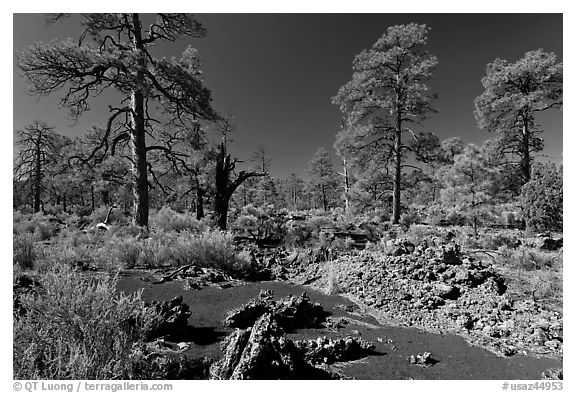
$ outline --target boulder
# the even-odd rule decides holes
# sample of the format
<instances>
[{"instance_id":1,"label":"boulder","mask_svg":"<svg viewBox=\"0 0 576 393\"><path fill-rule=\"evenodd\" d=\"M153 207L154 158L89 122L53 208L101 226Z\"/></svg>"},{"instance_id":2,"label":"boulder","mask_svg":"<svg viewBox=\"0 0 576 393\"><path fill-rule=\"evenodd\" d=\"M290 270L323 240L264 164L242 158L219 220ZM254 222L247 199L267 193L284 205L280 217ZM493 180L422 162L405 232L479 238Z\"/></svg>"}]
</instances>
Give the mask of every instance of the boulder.
<instances>
[{"instance_id":1,"label":"boulder","mask_svg":"<svg viewBox=\"0 0 576 393\"><path fill-rule=\"evenodd\" d=\"M459 297L460 293L460 292L459 288L453 285L448 284L444 283L436 283L433 290L436 295L444 299L455 300Z\"/></svg>"},{"instance_id":2,"label":"boulder","mask_svg":"<svg viewBox=\"0 0 576 393\"><path fill-rule=\"evenodd\" d=\"M469 314L461 314L456 320L457 324L461 327L466 329L469 330L474 326L474 322L472 318Z\"/></svg>"},{"instance_id":3,"label":"boulder","mask_svg":"<svg viewBox=\"0 0 576 393\"><path fill-rule=\"evenodd\" d=\"M548 341L548 338L546 334L542 329L538 328L536 328L530 338L535 344L542 345L547 341Z\"/></svg>"},{"instance_id":4,"label":"boulder","mask_svg":"<svg viewBox=\"0 0 576 393\"><path fill-rule=\"evenodd\" d=\"M450 265L461 265L462 261L460 258L460 249L459 245L455 244L451 244L447 245L442 245L436 252L436 257L443 263Z\"/></svg>"}]
</instances>

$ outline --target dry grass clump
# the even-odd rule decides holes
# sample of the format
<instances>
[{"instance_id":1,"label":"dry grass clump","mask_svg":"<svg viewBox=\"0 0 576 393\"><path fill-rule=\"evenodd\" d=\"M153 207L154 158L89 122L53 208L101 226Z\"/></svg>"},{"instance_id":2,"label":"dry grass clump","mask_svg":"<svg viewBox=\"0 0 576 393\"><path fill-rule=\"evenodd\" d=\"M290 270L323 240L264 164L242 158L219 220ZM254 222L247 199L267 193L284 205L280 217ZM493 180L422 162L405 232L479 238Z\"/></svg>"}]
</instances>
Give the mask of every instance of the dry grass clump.
<instances>
[{"instance_id":1,"label":"dry grass clump","mask_svg":"<svg viewBox=\"0 0 576 393\"><path fill-rule=\"evenodd\" d=\"M15 315L13 324L14 332L13 343L14 379L119 379L140 378L134 371L140 368L133 353L133 346L142 339L142 334L150 316L146 311L140 293L129 296L118 294L115 289L117 278L106 276L90 276L78 273L65 264L57 263L37 278L40 284L38 289L19 297L20 311Z\"/></svg>"}]
</instances>

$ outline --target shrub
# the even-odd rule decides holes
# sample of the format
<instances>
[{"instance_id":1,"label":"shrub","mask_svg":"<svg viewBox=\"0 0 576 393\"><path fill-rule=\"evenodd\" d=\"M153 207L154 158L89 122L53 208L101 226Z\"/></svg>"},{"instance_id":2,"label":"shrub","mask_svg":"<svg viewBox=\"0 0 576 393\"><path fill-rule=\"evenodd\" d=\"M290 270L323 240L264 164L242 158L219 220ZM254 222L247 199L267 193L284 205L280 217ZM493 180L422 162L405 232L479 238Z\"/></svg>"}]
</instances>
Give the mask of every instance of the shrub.
<instances>
[{"instance_id":1,"label":"shrub","mask_svg":"<svg viewBox=\"0 0 576 393\"><path fill-rule=\"evenodd\" d=\"M399 222L403 227L408 228L412 225L415 224L419 224L421 221L420 215L415 211L410 211L403 214L402 215Z\"/></svg>"},{"instance_id":2,"label":"shrub","mask_svg":"<svg viewBox=\"0 0 576 393\"><path fill-rule=\"evenodd\" d=\"M313 229L311 225L306 221L289 221L286 225L286 233L285 242L290 245L300 247L305 247L312 238L313 233Z\"/></svg>"},{"instance_id":3,"label":"shrub","mask_svg":"<svg viewBox=\"0 0 576 393\"><path fill-rule=\"evenodd\" d=\"M79 217L86 217L91 215L92 213L92 208L89 206L79 205L75 205L72 209L73 214L74 214Z\"/></svg>"},{"instance_id":4,"label":"shrub","mask_svg":"<svg viewBox=\"0 0 576 393\"><path fill-rule=\"evenodd\" d=\"M158 212L150 216L150 220L152 228L164 231L174 231L178 232L187 231L195 233L200 233L204 231L208 228L208 223L203 220L198 220L193 216L189 214L177 212L166 206L161 208Z\"/></svg>"},{"instance_id":5,"label":"shrub","mask_svg":"<svg viewBox=\"0 0 576 393\"><path fill-rule=\"evenodd\" d=\"M236 219L233 224L234 228L248 234L255 240L270 239L284 239L286 232L285 220L282 216L275 213L273 205L262 207L255 207L252 205L248 205L241 209L240 215Z\"/></svg>"},{"instance_id":6,"label":"shrub","mask_svg":"<svg viewBox=\"0 0 576 393\"><path fill-rule=\"evenodd\" d=\"M13 234L32 234L37 241L43 241L48 240L57 234L59 229L56 223L50 221L50 216L47 216L41 213L29 214L22 214L14 211L13 218Z\"/></svg>"},{"instance_id":7,"label":"shrub","mask_svg":"<svg viewBox=\"0 0 576 393\"><path fill-rule=\"evenodd\" d=\"M435 237L441 237L442 235L441 230L435 227L431 227L427 225L411 225L407 233L403 236L405 237L414 244L416 245L420 244L423 240L431 241Z\"/></svg>"},{"instance_id":8,"label":"shrub","mask_svg":"<svg viewBox=\"0 0 576 393\"><path fill-rule=\"evenodd\" d=\"M215 230L211 231L206 231L199 235L190 237L186 243L186 248L189 254L189 259L201 265L218 267L226 271L239 271L248 267L237 256L234 248L233 237L230 233L224 231Z\"/></svg>"},{"instance_id":9,"label":"shrub","mask_svg":"<svg viewBox=\"0 0 576 393\"><path fill-rule=\"evenodd\" d=\"M555 252L543 251L522 245L513 250L507 246L503 246L498 249L502 259L501 262L508 265L528 271L539 270L547 268L552 268L559 264L561 265L562 255L562 251Z\"/></svg>"},{"instance_id":10,"label":"shrub","mask_svg":"<svg viewBox=\"0 0 576 393\"><path fill-rule=\"evenodd\" d=\"M321 230L327 228L332 228L334 225L332 220L328 218L321 216L316 216L308 219L308 224L312 227L314 235L318 236Z\"/></svg>"},{"instance_id":11,"label":"shrub","mask_svg":"<svg viewBox=\"0 0 576 393\"><path fill-rule=\"evenodd\" d=\"M134 344L142 339L141 334L150 317L141 298L141 292L128 296L116 293L117 278L87 276L76 272L66 265L56 264L40 278L41 292L21 295L20 303L25 313L14 318L13 357L14 379L126 379L142 377L133 373L138 365L134 363L132 353Z\"/></svg>"},{"instance_id":12,"label":"shrub","mask_svg":"<svg viewBox=\"0 0 576 393\"><path fill-rule=\"evenodd\" d=\"M37 255L37 251L33 235L29 234L24 234L20 235L13 235L13 263L21 268L21 269L30 270L34 268Z\"/></svg>"},{"instance_id":13,"label":"shrub","mask_svg":"<svg viewBox=\"0 0 576 393\"><path fill-rule=\"evenodd\" d=\"M45 214L51 215L55 216L61 213L63 213L63 206L61 205L53 205L49 204L44 206L44 210Z\"/></svg>"},{"instance_id":14,"label":"shrub","mask_svg":"<svg viewBox=\"0 0 576 393\"><path fill-rule=\"evenodd\" d=\"M519 246L519 240L516 234L503 232L499 232L492 235L487 234L481 237L482 243L481 242L482 248L494 250L498 249L502 246L513 248Z\"/></svg>"},{"instance_id":15,"label":"shrub","mask_svg":"<svg viewBox=\"0 0 576 393\"><path fill-rule=\"evenodd\" d=\"M117 261L118 265L123 266L126 268L130 269L135 267L139 261L141 250L142 252L142 246L137 238L129 236L125 237L117 238L113 243L111 248L114 259Z\"/></svg>"},{"instance_id":16,"label":"shrub","mask_svg":"<svg viewBox=\"0 0 576 393\"><path fill-rule=\"evenodd\" d=\"M553 230L562 231L563 225L563 189L562 168L558 169L555 164L551 163L542 164L540 163L535 163L532 170L531 180L524 185L521 191L521 202L523 209L523 215L529 228L539 231L544 231Z\"/></svg>"}]
</instances>

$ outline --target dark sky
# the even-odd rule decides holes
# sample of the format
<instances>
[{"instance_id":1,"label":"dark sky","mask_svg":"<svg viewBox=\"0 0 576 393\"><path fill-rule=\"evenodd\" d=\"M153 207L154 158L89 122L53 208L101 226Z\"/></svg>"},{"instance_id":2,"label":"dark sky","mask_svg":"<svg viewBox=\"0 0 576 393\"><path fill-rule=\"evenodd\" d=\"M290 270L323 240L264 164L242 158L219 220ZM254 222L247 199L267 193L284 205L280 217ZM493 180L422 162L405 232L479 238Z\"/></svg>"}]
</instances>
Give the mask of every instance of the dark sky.
<instances>
[{"instance_id":1,"label":"dark sky","mask_svg":"<svg viewBox=\"0 0 576 393\"><path fill-rule=\"evenodd\" d=\"M291 173L303 175L308 162L318 147L323 146L332 151L341 116L337 106L331 104L331 98L345 82L351 79L353 57L363 49L368 48L393 24L424 23L432 28L428 41L428 51L438 57L439 63L430 86L440 95L435 105L438 112L425 121L423 130L436 132L441 139L459 135L467 143L480 143L491 136L488 132L477 128L473 113L473 99L482 93L481 79L485 72L486 64L498 57L516 62L527 51L541 48L555 53L562 62L562 14L196 14L208 30L208 37L201 39L187 39L156 50L156 56L178 56L189 43L198 49L202 59L206 86L212 90L215 109L232 112L239 129L234 135L233 150L239 158L248 159L258 144L264 144L272 159L271 175L284 177ZM78 135L92 124L103 124L107 118L106 103L118 101L113 93L103 95L93 102L92 110L81 117L79 123L71 127L64 110L58 109L58 96L37 99L26 94L25 86L14 66L14 128L18 129L38 118L46 121L62 134ZM33 42L79 36L78 18L47 26L44 14L14 14L14 51L21 50ZM536 118L544 130L545 148L543 153L559 163L562 159L562 112L551 111Z\"/></svg>"}]
</instances>

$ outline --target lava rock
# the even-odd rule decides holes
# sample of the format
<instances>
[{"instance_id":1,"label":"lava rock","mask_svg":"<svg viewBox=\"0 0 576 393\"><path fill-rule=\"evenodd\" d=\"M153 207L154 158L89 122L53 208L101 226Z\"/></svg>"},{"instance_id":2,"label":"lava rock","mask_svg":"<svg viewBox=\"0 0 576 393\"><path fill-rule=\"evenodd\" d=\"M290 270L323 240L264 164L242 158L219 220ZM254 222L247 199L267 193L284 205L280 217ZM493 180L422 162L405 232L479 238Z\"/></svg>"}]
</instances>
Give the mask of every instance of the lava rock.
<instances>
[{"instance_id":1,"label":"lava rock","mask_svg":"<svg viewBox=\"0 0 576 393\"><path fill-rule=\"evenodd\" d=\"M352 336L348 336L336 340L325 337L320 337L315 340L303 340L294 342L296 346L302 353L305 360L313 364L330 364L337 362L354 360L362 358L374 353L375 347L373 344Z\"/></svg>"},{"instance_id":2,"label":"lava rock","mask_svg":"<svg viewBox=\"0 0 576 393\"><path fill-rule=\"evenodd\" d=\"M408 359L411 364L426 365L433 364L436 362L431 358L431 354L429 352L425 352L423 353L419 353L415 356L411 355Z\"/></svg>"},{"instance_id":3,"label":"lava rock","mask_svg":"<svg viewBox=\"0 0 576 393\"><path fill-rule=\"evenodd\" d=\"M187 321L191 314L189 306L183 302L182 296L178 296L169 301L153 301L152 304L146 306L149 312L153 313L153 318L151 323L145 327L144 337L147 342L158 337L169 335L178 335L187 325Z\"/></svg>"},{"instance_id":4,"label":"lava rock","mask_svg":"<svg viewBox=\"0 0 576 393\"><path fill-rule=\"evenodd\" d=\"M458 287L451 285L443 283L436 283L434 287L434 293L438 295L440 297L444 299L457 300L460 294L460 291Z\"/></svg>"},{"instance_id":5,"label":"lava rock","mask_svg":"<svg viewBox=\"0 0 576 393\"><path fill-rule=\"evenodd\" d=\"M296 346L293 341L288 340L272 315L267 313L259 318L252 327L244 330L238 329L223 342L222 347L224 354L220 360L214 363L210 369L210 379L246 379L250 380L271 379L335 379L339 376L314 367L306 362L303 358L302 353Z\"/></svg>"},{"instance_id":6,"label":"lava rock","mask_svg":"<svg viewBox=\"0 0 576 393\"><path fill-rule=\"evenodd\" d=\"M225 326L240 328L244 329L253 325L257 319L266 313L273 314L281 327L287 330L308 327L319 327L326 319L327 314L318 303L312 303L308 295L304 292L298 297L289 296L278 301L272 300L272 291L261 291L258 297L254 300L229 313L224 322Z\"/></svg>"}]
</instances>

